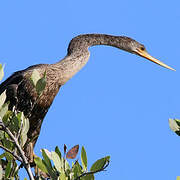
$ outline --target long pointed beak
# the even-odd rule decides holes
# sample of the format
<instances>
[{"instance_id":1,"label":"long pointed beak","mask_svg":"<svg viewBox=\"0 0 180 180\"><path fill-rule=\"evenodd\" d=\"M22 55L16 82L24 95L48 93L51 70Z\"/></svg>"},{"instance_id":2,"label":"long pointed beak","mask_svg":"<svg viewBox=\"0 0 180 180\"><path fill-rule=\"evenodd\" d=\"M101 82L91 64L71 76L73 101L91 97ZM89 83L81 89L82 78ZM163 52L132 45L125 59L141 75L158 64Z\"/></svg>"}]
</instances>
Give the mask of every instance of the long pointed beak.
<instances>
[{"instance_id":1,"label":"long pointed beak","mask_svg":"<svg viewBox=\"0 0 180 180\"><path fill-rule=\"evenodd\" d=\"M157 64L171 70L176 71L175 69L174 69L162 62L148 54L147 51L143 50L145 51L139 50L138 49L137 54Z\"/></svg>"}]
</instances>

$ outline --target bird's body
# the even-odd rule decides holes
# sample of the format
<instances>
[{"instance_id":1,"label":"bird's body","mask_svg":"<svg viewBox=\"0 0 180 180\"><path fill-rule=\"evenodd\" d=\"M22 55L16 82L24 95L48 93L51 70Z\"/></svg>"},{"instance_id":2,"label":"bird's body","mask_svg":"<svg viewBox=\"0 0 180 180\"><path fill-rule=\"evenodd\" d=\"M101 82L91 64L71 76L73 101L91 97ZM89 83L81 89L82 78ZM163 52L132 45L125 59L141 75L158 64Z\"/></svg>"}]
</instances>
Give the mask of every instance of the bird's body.
<instances>
[{"instance_id":1,"label":"bird's body","mask_svg":"<svg viewBox=\"0 0 180 180\"><path fill-rule=\"evenodd\" d=\"M16 72L12 75L0 85L0 95L6 89L7 98L10 102L10 108L15 107L15 111L22 111L27 118L29 118L30 126L27 143L25 145L24 149L28 157L30 157L30 143L33 148L35 144L39 135L42 122L47 112L60 88L63 85L81 69L87 62L89 58L89 54L88 47L96 45L106 45L113 46L120 49L142 56L156 63L165 67L173 70L173 69L161 62L150 56L145 50L144 46L136 41L130 38L122 36L115 36L100 34L87 34L78 36L71 40L68 48L68 52L65 58L58 62L54 64L42 64L31 66L24 70ZM30 80L30 78L34 69L35 69L39 72L42 77L45 71L46 73L46 86L44 90L42 95L38 98L37 93Z\"/></svg>"}]
</instances>

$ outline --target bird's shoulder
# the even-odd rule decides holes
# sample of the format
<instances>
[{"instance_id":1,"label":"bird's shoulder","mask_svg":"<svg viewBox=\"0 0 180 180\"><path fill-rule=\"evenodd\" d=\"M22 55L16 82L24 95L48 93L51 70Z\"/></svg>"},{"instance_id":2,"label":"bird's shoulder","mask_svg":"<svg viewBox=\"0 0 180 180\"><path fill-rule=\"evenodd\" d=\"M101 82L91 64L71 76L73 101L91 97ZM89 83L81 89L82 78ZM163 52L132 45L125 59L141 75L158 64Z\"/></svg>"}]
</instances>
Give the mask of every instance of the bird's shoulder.
<instances>
[{"instance_id":1,"label":"bird's shoulder","mask_svg":"<svg viewBox=\"0 0 180 180\"><path fill-rule=\"evenodd\" d=\"M0 94L10 86L13 85L18 85L23 79L23 75L22 71L18 71L16 72L15 72L3 82L0 84Z\"/></svg>"}]
</instances>

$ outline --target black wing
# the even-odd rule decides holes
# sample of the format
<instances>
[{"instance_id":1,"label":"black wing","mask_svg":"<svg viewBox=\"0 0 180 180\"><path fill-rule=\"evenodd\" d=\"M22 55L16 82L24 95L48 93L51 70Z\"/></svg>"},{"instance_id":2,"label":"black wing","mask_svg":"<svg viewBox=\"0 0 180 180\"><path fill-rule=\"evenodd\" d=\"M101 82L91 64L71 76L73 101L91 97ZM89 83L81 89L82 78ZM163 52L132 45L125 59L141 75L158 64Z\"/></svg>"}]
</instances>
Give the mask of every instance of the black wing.
<instances>
[{"instance_id":1,"label":"black wing","mask_svg":"<svg viewBox=\"0 0 180 180\"><path fill-rule=\"evenodd\" d=\"M8 86L14 84L18 85L23 79L22 71L18 71L14 73L2 83L0 85L0 94L4 92L4 90L6 90Z\"/></svg>"},{"instance_id":2,"label":"black wing","mask_svg":"<svg viewBox=\"0 0 180 180\"><path fill-rule=\"evenodd\" d=\"M6 89L6 102L9 101L11 102L9 106L9 109L13 108L12 107L17 105L17 93L19 85L22 83L23 79L23 75L22 71L18 71L14 73L0 85L0 94L4 92Z\"/></svg>"}]
</instances>

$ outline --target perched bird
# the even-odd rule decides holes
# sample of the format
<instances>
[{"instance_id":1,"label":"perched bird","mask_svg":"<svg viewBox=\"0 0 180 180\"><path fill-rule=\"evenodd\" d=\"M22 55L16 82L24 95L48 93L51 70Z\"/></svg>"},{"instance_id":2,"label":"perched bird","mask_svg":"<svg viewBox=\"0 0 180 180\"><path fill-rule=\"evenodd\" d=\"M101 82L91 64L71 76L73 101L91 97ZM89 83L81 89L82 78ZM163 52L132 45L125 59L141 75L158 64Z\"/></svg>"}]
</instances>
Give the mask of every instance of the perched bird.
<instances>
[{"instance_id":1,"label":"perched bird","mask_svg":"<svg viewBox=\"0 0 180 180\"><path fill-rule=\"evenodd\" d=\"M0 94L6 90L7 96L6 101L10 101L10 105L9 108L15 107L15 111L22 111L27 118L29 118L30 128L28 134L28 139L24 147L24 150L29 161L33 161L32 155L33 149L39 136L42 123L45 116L54 99L60 88L63 85L79 71L87 62L90 54L88 50L89 46L102 45L106 45L115 47L134 54L138 55L147 59L166 68L173 70L175 70L158 60L148 54L144 46L136 41L128 37L122 36L115 36L103 34L83 34L85 35L80 35L72 39L70 43L67 51L67 55L60 61L56 63L52 64L40 64L28 67L28 68L14 73L6 80L0 85ZM46 86L42 94L38 99L37 93L30 80L33 70L37 70L42 77L45 71L46 73Z\"/></svg>"}]
</instances>

